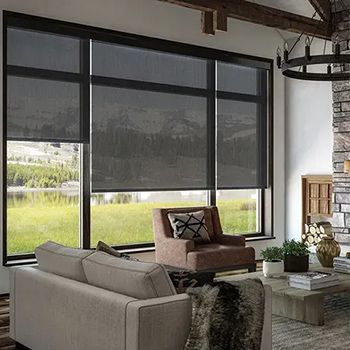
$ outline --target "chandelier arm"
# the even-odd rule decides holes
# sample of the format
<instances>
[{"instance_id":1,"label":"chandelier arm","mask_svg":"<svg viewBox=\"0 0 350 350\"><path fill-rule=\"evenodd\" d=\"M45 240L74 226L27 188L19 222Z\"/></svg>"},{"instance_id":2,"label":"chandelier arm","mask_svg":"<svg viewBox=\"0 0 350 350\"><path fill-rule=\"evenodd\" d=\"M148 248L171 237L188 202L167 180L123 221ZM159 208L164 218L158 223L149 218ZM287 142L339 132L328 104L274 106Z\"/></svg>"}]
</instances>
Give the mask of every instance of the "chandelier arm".
<instances>
[{"instance_id":1,"label":"chandelier arm","mask_svg":"<svg viewBox=\"0 0 350 350\"><path fill-rule=\"evenodd\" d=\"M299 72L288 69L285 70L281 72L285 77L297 79L299 80L318 81L345 81L350 79L350 72L348 73L311 73Z\"/></svg>"},{"instance_id":2,"label":"chandelier arm","mask_svg":"<svg viewBox=\"0 0 350 350\"><path fill-rule=\"evenodd\" d=\"M330 54L326 55L316 55L310 56L309 60L306 56L290 59L286 62L282 62L282 71L286 70L287 69L293 68L301 66L306 66L318 64L341 64L350 63L350 55L348 54L343 54L337 55Z\"/></svg>"}]
</instances>

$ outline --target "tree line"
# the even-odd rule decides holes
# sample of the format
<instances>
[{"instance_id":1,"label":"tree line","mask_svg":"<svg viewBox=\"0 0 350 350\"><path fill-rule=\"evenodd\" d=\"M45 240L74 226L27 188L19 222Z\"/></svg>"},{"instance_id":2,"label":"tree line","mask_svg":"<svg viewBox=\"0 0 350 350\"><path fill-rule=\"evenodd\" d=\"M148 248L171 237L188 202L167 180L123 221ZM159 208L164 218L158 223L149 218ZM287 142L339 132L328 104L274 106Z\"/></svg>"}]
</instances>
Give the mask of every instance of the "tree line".
<instances>
[{"instance_id":1,"label":"tree line","mask_svg":"<svg viewBox=\"0 0 350 350\"><path fill-rule=\"evenodd\" d=\"M7 166L7 186L23 186L29 188L59 188L67 181L79 181L79 171L63 164L52 166L44 166L20 164L9 163Z\"/></svg>"}]
</instances>

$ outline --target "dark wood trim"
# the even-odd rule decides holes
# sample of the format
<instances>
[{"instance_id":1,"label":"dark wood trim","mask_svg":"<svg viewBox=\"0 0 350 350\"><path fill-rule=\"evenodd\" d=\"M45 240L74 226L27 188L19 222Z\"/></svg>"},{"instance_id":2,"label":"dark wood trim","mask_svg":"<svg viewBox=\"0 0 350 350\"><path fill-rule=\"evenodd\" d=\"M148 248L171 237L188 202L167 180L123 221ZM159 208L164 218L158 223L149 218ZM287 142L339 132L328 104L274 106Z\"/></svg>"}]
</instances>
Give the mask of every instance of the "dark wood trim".
<instances>
[{"instance_id":1,"label":"dark wood trim","mask_svg":"<svg viewBox=\"0 0 350 350\"><path fill-rule=\"evenodd\" d=\"M331 19L331 4L329 0L308 0L310 4L314 7L315 10L321 18L322 20L326 22L330 25Z\"/></svg>"},{"instance_id":2,"label":"dark wood trim","mask_svg":"<svg viewBox=\"0 0 350 350\"><path fill-rule=\"evenodd\" d=\"M215 35L214 24L213 12L211 11L202 11L201 14L201 25L202 33L210 35Z\"/></svg>"},{"instance_id":3,"label":"dark wood trim","mask_svg":"<svg viewBox=\"0 0 350 350\"><path fill-rule=\"evenodd\" d=\"M222 11L214 11L214 30L217 31L221 31L226 32L228 29L228 18L226 12Z\"/></svg>"},{"instance_id":4,"label":"dark wood trim","mask_svg":"<svg viewBox=\"0 0 350 350\"><path fill-rule=\"evenodd\" d=\"M303 16L247 1L241 0L157 0L159 1L177 5L205 12L217 11L226 13L228 17L266 26L298 33L302 33L324 39L331 40L331 28L327 22L322 21Z\"/></svg>"}]
</instances>

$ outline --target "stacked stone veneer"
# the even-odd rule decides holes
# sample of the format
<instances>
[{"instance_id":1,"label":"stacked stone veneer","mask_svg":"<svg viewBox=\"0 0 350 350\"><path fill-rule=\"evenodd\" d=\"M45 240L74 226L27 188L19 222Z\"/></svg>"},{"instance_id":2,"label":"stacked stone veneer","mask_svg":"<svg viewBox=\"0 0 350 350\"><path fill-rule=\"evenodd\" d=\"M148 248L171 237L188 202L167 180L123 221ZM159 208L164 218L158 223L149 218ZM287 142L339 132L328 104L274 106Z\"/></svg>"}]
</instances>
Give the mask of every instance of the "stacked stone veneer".
<instances>
[{"instance_id":1,"label":"stacked stone veneer","mask_svg":"<svg viewBox=\"0 0 350 350\"><path fill-rule=\"evenodd\" d=\"M343 164L344 160L350 159L350 81L332 82L333 98L333 128L334 136L333 159L333 218L332 222L336 240L344 244L350 244L350 174L344 174ZM350 54L350 10L346 10L335 14L337 29L333 39L335 40L337 34L342 53ZM346 64L338 67L334 67L335 70L350 71L350 64Z\"/></svg>"}]
</instances>

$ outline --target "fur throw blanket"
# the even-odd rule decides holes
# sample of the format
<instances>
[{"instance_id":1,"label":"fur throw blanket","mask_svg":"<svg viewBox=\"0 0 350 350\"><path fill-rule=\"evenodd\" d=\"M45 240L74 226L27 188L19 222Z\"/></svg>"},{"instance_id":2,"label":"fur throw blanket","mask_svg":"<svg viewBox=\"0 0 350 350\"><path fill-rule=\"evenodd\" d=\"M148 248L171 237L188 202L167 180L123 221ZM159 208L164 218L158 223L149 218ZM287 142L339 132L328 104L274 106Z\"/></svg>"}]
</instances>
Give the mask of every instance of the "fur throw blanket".
<instances>
[{"instance_id":1,"label":"fur throw blanket","mask_svg":"<svg viewBox=\"0 0 350 350\"><path fill-rule=\"evenodd\" d=\"M190 332L186 343L185 350L260 350L264 317L264 306L265 300L264 289L259 279L249 279L240 281L227 283L225 282L219 282L212 286L206 284L204 287L188 289L187 292L191 297L193 306L192 315L192 322Z\"/></svg>"}]
</instances>

